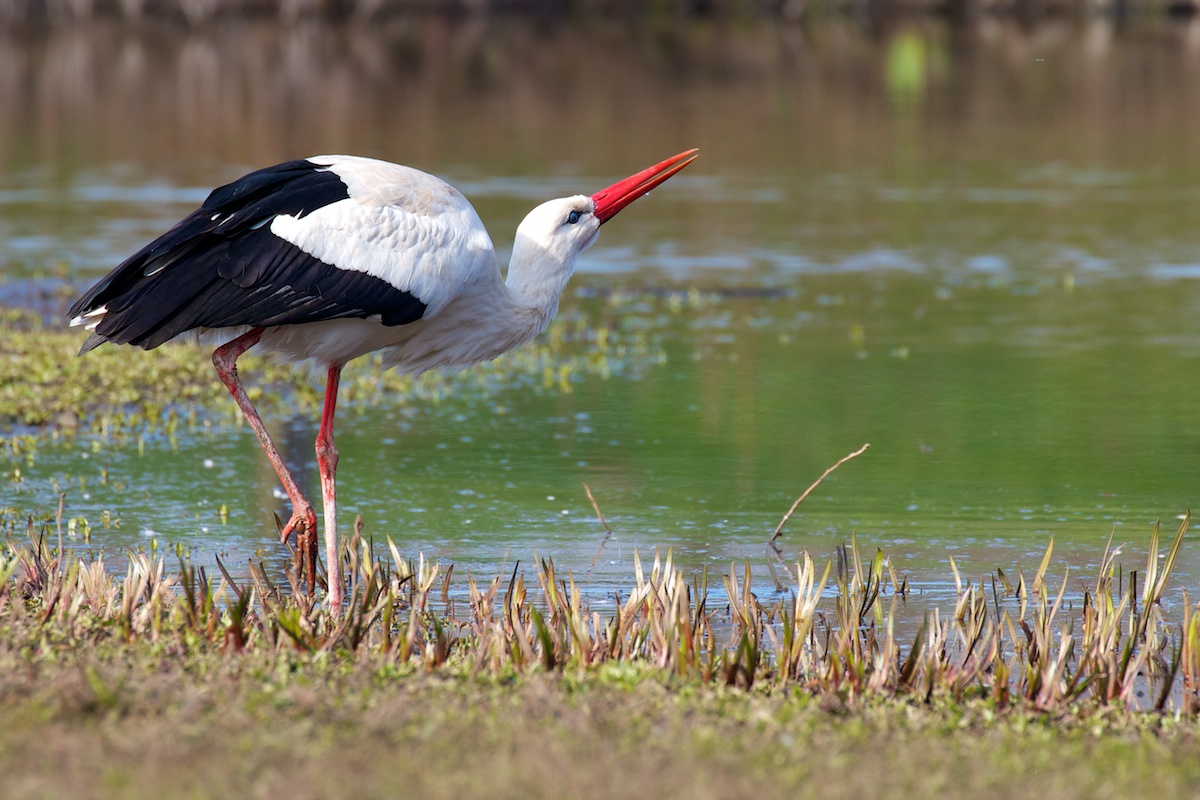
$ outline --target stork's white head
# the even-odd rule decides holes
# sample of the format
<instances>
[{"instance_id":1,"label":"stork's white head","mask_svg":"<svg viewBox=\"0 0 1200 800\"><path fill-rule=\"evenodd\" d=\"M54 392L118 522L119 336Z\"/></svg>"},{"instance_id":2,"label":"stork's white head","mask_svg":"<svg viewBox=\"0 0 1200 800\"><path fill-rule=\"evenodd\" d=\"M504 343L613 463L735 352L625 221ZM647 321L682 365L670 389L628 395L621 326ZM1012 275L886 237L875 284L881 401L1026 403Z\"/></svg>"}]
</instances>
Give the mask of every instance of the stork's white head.
<instances>
[{"instance_id":1,"label":"stork's white head","mask_svg":"<svg viewBox=\"0 0 1200 800\"><path fill-rule=\"evenodd\" d=\"M510 289L546 310L551 317L556 310L559 298L574 269L578 255L596 240L601 225L627 206L687 166L696 156L697 150L693 149L677 155L612 185L590 196L581 195L549 201L540 205L528 214L518 228L507 280Z\"/></svg>"},{"instance_id":2,"label":"stork's white head","mask_svg":"<svg viewBox=\"0 0 1200 800\"><path fill-rule=\"evenodd\" d=\"M601 223L593 200L587 196L580 195L545 202L533 209L517 228L509 279L511 289L514 278L520 278L528 290L533 290L537 284L557 284L559 294L574 269L577 256L596 240Z\"/></svg>"}]
</instances>

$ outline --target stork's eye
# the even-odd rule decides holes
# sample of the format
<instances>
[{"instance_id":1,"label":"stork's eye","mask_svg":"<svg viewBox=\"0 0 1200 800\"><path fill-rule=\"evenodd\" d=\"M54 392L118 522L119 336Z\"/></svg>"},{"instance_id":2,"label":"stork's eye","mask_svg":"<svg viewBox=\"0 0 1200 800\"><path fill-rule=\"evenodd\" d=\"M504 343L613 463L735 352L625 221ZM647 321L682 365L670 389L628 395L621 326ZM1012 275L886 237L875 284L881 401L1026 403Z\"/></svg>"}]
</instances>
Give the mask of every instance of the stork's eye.
<instances>
[{"instance_id":1,"label":"stork's eye","mask_svg":"<svg viewBox=\"0 0 1200 800\"><path fill-rule=\"evenodd\" d=\"M570 212L567 218L567 224L576 224L581 218L581 212L574 210Z\"/></svg>"}]
</instances>

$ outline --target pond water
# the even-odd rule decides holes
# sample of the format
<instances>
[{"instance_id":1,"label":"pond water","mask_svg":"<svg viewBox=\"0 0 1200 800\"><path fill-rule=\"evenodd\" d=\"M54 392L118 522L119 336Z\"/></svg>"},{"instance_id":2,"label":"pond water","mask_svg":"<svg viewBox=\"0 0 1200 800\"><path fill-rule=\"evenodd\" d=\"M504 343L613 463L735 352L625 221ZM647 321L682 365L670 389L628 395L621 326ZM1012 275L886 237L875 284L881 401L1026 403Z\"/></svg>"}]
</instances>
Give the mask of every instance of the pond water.
<instances>
[{"instance_id":1,"label":"pond water","mask_svg":"<svg viewBox=\"0 0 1200 800\"><path fill-rule=\"evenodd\" d=\"M360 513L367 531L486 578L548 554L600 596L631 581L633 553L668 549L692 571L747 560L765 577L766 540L792 501L833 462L867 442L871 449L835 472L799 507L780 540L788 559L806 548L821 562L855 532L933 597L952 587L951 556L967 576L1035 564L1053 538L1056 574L1095 565L1112 531L1131 569L1142 569L1150 527L1161 517L1168 535L1200 495L1200 427L1196 416L1200 338L1200 148L1200 29L1195 21L1050 20L1030 28L993 19L955 25L917 19L885 25L834 19L801 27L749 21L655 22L399 19L366 28L225 21L195 32L156 23L0 31L0 301L60 316L71 296L190 210L215 186L255 167L322 152L351 152L407 163L446 177L472 199L506 259L516 223L540 199L591 190L689 146L702 148L697 163L612 223L581 261L561 314L616 335L611 370L573 376L568 390L533 379L465 384L442 400L347 407L339 420L339 499L346 527ZM202 564L218 553L234 567L254 557L282 564L269 513L285 511L274 477L248 430L219 418L94 452L85 438L43 449L20 483L0 488L0 506L44 514L67 488L67 516L121 519L89 542L111 553L157 541L185 544ZM269 421L312 496L319 496L311 447L317 420L298 414ZM1187 545L1178 583L1195 588L1200 557ZM588 484L614 533L608 541L584 491Z\"/></svg>"}]
</instances>

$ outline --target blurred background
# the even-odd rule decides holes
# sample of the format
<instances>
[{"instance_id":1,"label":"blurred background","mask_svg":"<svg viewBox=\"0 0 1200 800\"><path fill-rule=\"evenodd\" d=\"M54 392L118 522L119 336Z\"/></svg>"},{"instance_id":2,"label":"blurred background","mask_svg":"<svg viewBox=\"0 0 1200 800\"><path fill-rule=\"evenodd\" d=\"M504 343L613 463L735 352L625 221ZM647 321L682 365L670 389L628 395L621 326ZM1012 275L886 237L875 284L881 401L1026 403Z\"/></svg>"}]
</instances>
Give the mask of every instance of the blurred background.
<instances>
[{"instance_id":1,"label":"blurred background","mask_svg":"<svg viewBox=\"0 0 1200 800\"><path fill-rule=\"evenodd\" d=\"M1110 531L1142 547L1156 518L1171 530L1200 493L1197 357L1200 353L1200 261L1196 256L1200 161L1200 24L1188 3L922 2L455 3L187 0L1 0L0 24L0 303L37 309L56 325L73 296L201 202L208 190L251 169L306 155L347 152L405 163L445 177L472 199L506 260L513 230L527 210L545 198L589 191L691 146L702 158L613 223L583 259L563 305L563 317L645 353L561 386L468 388L420 408L364 407L341 428L343 508L417 551L490 573L536 550L584 570L604 535L580 486L589 483L615 532L595 581L627 579L633 549L669 548L694 568L750 558L761 568L766 538L793 499L832 462L868 441L872 450L833 475L789 523L785 550L826 556L852 533L886 550L934 592L948 577L948 555L969 570L1030 563L1052 539L1070 565L1094 564ZM154 535L206 552L270 552L273 476L244 427L212 430L107 453L104 466L125 487L69 496L71 514L122 517L106 546L139 546ZM72 441L43 453L4 502L23 513L56 507L59 487L90 470ZM313 487L313 419L273 420ZM1183 573L1199 575L1200 556L1185 553Z\"/></svg>"}]
</instances>

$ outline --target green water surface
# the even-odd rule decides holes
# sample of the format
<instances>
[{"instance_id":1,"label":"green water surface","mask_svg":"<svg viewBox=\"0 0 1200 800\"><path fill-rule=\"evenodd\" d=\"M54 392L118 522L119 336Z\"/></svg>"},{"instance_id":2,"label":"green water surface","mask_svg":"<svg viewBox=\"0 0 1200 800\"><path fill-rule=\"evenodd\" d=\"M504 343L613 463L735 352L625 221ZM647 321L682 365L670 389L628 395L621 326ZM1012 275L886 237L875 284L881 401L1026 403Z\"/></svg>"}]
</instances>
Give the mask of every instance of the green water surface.
<instances>
[{"instance_id":1,"label":"green water surface","mask_svg":"<svg viewBox=\"0 0 1200 800\"><path fill-rule=\"evenodd\" d=\"M1189 55L1188 23L1146 22L1125 30L1103 20L1049 21L1032 31L1005 23L915 22L874 29L838 19L804 29L765 23L674 23L626 37L618 25L494 23L474 32L406 20L371 30L229 24L215 31L133 30L103 23L90 30L9 33L15 81L0 81L0 299L57 316L73 294L196 205L210 187L253 167L319 152L355 152L410 163L446 176L474 200L506 259L512 230L527 208L547 197L590 190L688 146L701 147L701 160L612 223L581 261L561 312L594 333L569 346L606 364L563 380L498 364L490 381L453 383L444 398L343 407L338 426L343 531L361 513L367 532L486 577L549 554L599 595L630 580L633 553L669 549L691 570L750 560L763 575L766 540L792 501L834 461L869 442L869 451L835 471L799 508L780 540L789 559L805 548L824 559L852 535L886 551L930 593L951 585L950 556L969 575L1036 561L1052 538L1062 566L1087 569L1114 531L1136 569L1155 519L1170 531L1200 496L1200 429L1196 417L1200 336L1200 260L1196 259L1200 61ZM247 429L201 413L195 425L112 444L81 439L42 448L19 482L0 490L0 506L46 515L66 489L69 516L120 519L119 527L96 527L87 545L111 550L181 542L202 561L219 552L235 569L251 557L282 565L269 514L287 514L274 477ZM268 420L311 496L318 496L309 413ZM1180 569L1187 587L1200 575L1200 557L1186 547ZM614 533L607 541L583 486L588 484Z\"/></svg>"}]
</instances>

